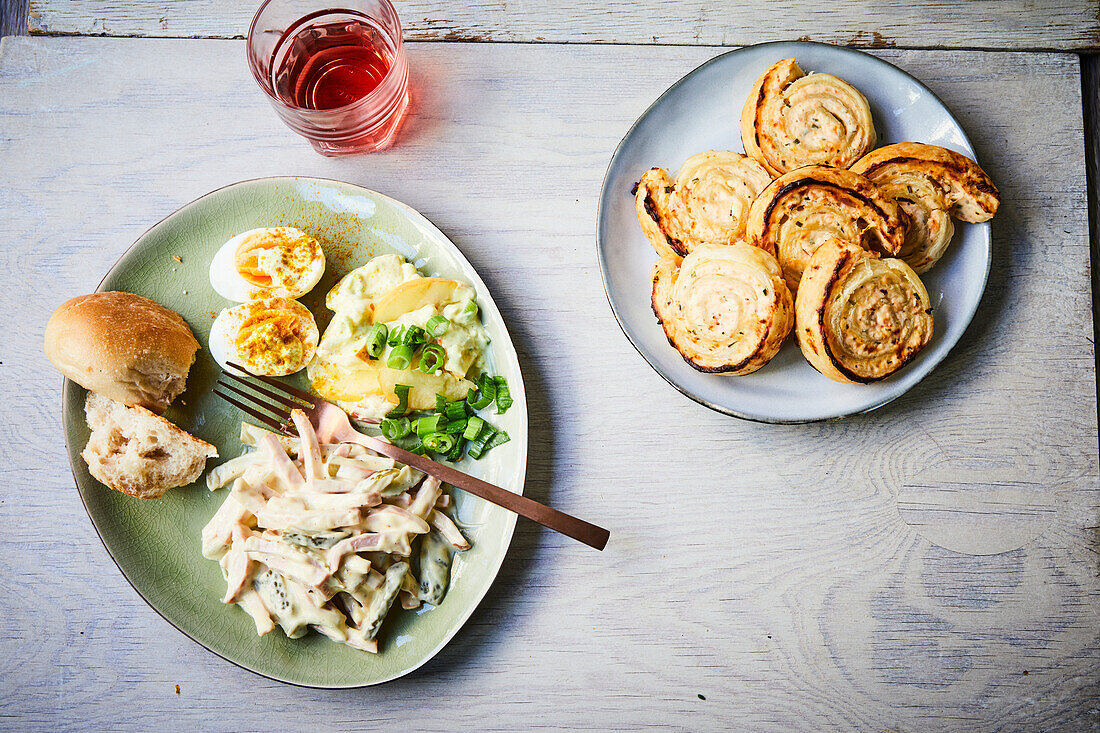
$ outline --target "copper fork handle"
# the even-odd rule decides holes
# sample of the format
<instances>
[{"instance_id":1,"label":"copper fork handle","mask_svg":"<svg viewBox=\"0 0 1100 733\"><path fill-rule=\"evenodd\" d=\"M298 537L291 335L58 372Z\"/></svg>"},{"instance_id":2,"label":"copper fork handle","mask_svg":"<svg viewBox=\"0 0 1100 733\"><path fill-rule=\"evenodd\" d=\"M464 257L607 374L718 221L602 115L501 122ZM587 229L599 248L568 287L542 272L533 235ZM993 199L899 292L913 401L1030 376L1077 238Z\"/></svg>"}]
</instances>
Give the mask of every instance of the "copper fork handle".
<instances>
[{"instance_id":1,"label":"copper fork handle","mask_svg":"<svg viewBox=\"0 0 1100 733\"><path fill-rule=\"evenodd\" d=\"M379 453L437 478L444 482L581 542L598 550L603 550L609 538L609 531L528 498L464 473L426 457L407 451L392 444L352 430L338 436L342 441L355 442Z\"/></svg>"}]
</instances>

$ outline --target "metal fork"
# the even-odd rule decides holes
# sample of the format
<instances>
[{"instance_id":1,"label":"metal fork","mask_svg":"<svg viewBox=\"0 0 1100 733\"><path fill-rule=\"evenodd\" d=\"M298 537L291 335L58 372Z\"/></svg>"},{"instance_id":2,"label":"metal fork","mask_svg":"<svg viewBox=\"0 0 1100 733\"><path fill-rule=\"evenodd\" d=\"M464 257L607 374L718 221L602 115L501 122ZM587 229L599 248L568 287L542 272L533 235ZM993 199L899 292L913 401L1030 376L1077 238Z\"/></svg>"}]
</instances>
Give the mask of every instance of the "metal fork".
<instances>
[{"instance_id":1,"label":"metal fork","mask_svg":"<svg viewBox=\"0 0 1100 733\"><path fill-rule=\"evenodd\" d=\"M270 377L255 375L256 379L287 394L279 393L225 370L216 386L235 394L240 400L215 389L214 394L233 405L268 427L285 435L296 436L296 431L290 421L290 410L299 408L305 412L316 431L333 441L356 443L387 457L433 476L449 484L579 541L598 550L603 550L610 536L607 530L432 460L355 430L343 409L322 399ZM240 386L246 387L276 403L271 404ZM231 367L245 371L241 366L230 363Z\"/></svg>"}]
</instances>

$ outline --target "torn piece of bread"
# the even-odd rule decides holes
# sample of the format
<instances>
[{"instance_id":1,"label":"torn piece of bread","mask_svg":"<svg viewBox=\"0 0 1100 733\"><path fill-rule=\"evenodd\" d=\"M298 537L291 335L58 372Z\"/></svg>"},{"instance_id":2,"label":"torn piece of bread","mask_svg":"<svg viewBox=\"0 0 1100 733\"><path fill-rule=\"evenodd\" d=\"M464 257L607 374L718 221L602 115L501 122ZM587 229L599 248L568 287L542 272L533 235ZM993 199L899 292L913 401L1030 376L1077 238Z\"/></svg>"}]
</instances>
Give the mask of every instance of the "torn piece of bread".
<instances>
[{"instance_id":1,"label":"torn piece of bread","mask_svg":"<svg viewBox=\"0 0 1100 733\"><path fill-rule=\"evenodd\" d=\"M207 458L218 457L214 446L192 436L172 423L142 407L130 407L93 392L88 392L85 408L87 421L92 432L88 443L81 455L87 463L90 472L97 480L113 489L138 498L160 498L169 489L189 484L198 479L205 467Z\"/></svg>"}]
</instances>

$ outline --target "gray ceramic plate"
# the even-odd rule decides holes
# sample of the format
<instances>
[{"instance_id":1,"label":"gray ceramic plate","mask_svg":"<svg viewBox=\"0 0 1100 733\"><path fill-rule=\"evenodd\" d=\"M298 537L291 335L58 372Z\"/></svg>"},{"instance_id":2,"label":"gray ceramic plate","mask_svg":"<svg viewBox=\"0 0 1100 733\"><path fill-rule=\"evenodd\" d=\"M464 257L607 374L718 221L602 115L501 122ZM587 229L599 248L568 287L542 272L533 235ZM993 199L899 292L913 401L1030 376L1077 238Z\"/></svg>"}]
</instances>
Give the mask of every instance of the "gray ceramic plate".
<instances>
[{"instance_id":1,"label":"gray ceramic plate","mask_svg":"<svg viewBox=\"0 0 1100 733\"><path fill-rule=\"evenodd\" d=\"M644 171L656 165L674 172L689 155L708 149L744 150L739 135L739 115L752 83L775 61L794 56L805 71L831 72L854 84L869 100L881 144L908 141L936 144L975 157L971 145L957 120L925 86L891 64L858 51L817 43L785 42L746 47L711 59L673 85L637 121L612 156L601 194L597 226L597 249L607 297L624 332L645 359L665 379L690 398L723 413L764 422L805 422L843 417L877 408L903 394L931 371L959 340L974 314L985 287L991 260L990 225L957 223L954 241L946 256L923 277L935 310L934 339L913 362L889 379L870 385L839 384L819 374L802 356L793 337L767 366L755 373L739 377L704 374L689 367L667 341L650 307L650 270L657 257L639 228L631 189Z\"/></svg>"},{"instance_id":2,"label":"gray ceramic plate","mask_svg":"<svg viewBox=\"0 0 1100 733\"><path fill-rule=\"evenodd\" d=\"M278 680L315 687L357 687L384 682L410 672L426 662L454 636L488 590L505 556L515 525L516 515L456 490L456 516L474 547L456 556L451 588L441 606L410 611L393 610L380 632L380 654L373 655L336 644L317 634L290 641L277 629L260 639L249 617L238 608L219 603L224 587L218 564L200 556L200 531L224 500L225 490L212 493L201 483L171 491L161 500L137 500L106 488L90 476L80 453L89 436L83 413L84 389L67 381L64 394L64 428L76 483L86 508L109 553L141 596L171 624L210 650L247 669ZM512 440L477 461L465 460L460 469L522 494L527 456L527 417L525 395L517 357L500 314L483 282L459 250L432 224L408 206L366 189L340 182L300 178L272 178L235 183L192 202L147 231L110 271L99 289L129 291L155 300L183 315L204 347L214 314L229 304L212 291L207 278L210 257L231 235L260 226L296 226L320 240L330 261L327 273L315 290L300 300L315 312L322 329L330 316L323 303L326 291L340 276L378 254L396 252L414 262L424 273L463 280L476 288L483 319L491 339L491 370L506 377L516 402L505 415L490 417L494 424L508 431ZM221 456L207 467L242 453L238 437L242 414L209 393L219 370L204 348L192 369L187 390L165 415L183 428L216 445Z\"/></svg>"}]
</instances>

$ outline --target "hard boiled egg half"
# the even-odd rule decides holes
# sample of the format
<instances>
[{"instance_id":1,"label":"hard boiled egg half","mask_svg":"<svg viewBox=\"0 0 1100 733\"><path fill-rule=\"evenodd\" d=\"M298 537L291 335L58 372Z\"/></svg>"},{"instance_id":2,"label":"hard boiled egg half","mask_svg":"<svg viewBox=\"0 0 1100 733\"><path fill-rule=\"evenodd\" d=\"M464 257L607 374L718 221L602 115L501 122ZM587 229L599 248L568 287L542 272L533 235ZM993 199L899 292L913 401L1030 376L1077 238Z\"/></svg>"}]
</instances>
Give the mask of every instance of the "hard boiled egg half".
<instances>
[{"instance_id":1,"label":"hard boiled egg half","mask_svg":"<svg viewBox=\"0 0 1100 733\"><path fill-rule=\"evenodd\" d=\"M287 298L276 297L250 301L222 311L213 322L209 338L210 351L216 362L229 371L229 361L238 364L254 375L285 376L301 370L315 356L318 340L318 326L309 310L296 301Z\"/></svg>"},{"instance_id":2,"label":"hard boiled egg half","mask_svg":"<svg viewBox=\"0 0 1100 733\"><path fill-rule=\"evenodd\" d=\"M298 298L312 290L324 273L326 262L321 246L316 240L300 230L290 227L266 227L246 231L228 240L211 259L209 274L212 288L224 298L237 302L244 302L252 299L273 297Z\"/></svg>"}]
</instances>

